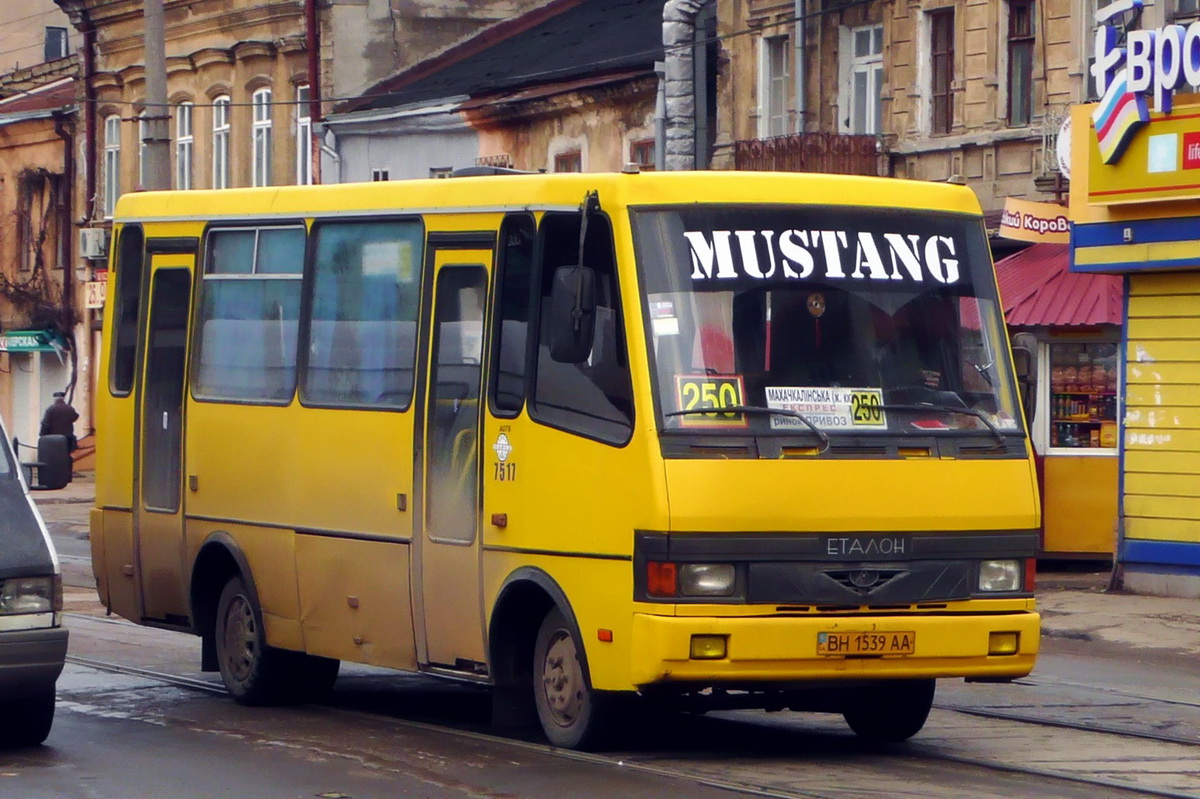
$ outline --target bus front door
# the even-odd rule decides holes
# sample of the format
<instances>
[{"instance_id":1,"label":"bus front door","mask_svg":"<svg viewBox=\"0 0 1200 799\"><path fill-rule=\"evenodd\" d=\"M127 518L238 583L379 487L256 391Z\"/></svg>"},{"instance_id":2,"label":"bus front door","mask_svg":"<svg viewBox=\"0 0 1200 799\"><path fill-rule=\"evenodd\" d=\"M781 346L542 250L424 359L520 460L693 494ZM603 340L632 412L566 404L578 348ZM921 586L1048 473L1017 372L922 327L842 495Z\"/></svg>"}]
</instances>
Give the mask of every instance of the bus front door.
<instances>
[{"instance_id":1,"label":"bus front door","mask_svg":"<svg viewBox=\"0 0 1200 799\"><path fill-rule=\"evenodd\" d=\"M418 643L420 660L430 666L479 673L485 661L485 637L482 601L479 502L480 460L478 455L485 299L492 254L491 249L463 249L462 245L432 250L434 282L432 326L429 332L423 395L421 445L415 463L418 498L414 536L416 565Z\"/></svg>"},{"instance_id":2,"label":"bus front door","mask_svg":"<svg viewBox=\"0 0 1200 799\"><path fill-rule=\"evenodd\" d=\"M144 368L138 390L138 429L134 548L144 619L186 623L189 607L183 592L183 515L181 481L183 450L184 384L194 253L157 254L152 240L147 242L151 265L150 304L146 335Z\"/></svg>"}]
</instances>

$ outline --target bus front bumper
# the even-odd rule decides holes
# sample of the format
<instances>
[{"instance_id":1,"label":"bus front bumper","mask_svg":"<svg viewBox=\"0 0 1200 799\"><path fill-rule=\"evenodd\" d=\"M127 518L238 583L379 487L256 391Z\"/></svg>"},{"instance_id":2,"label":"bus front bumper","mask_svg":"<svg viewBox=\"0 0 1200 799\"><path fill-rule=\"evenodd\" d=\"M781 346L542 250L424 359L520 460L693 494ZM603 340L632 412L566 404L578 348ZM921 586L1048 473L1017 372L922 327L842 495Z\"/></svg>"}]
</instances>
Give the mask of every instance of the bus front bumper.
<instances>
[{"instance_id":1,"label":"bus front bumper","mask_svg":"<svg viewBox=\"0 0 1200 799\"><path fill-rule=\"evenodd\" d=\"M639 687L666 683L694 683L712 685L770 682L789 683L845 680L960 677L999 680L1021 678L1031 672L1039 648L1040 616L1033 611L1002 614L926 616L794 617L675 617L634 614L633 651L638 653L633 666L633 684ZM912 634L912 654L852 655L818 653L818 640L822 635L894 632ZM724 638L724 657L718 639Z\"/></svg>"}]
</instances>

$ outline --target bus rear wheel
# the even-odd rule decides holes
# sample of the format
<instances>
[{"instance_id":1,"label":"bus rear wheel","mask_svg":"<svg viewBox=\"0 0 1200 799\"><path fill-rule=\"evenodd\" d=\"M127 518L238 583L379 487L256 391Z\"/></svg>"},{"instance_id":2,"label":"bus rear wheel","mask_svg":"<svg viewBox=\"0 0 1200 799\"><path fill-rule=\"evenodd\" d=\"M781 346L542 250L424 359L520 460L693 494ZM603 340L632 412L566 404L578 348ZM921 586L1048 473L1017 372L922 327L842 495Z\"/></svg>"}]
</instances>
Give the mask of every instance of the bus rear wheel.
<instances>
[{"instance_id":1,"label":"bus rear wheel","mask_svg":"<svg viewBox=\"0 0 1200 799\"><path fill-rule=\"evenodd\" d=\"M533 667L534 694L539 721L548 740L554 746L571 749L594 749L603 739L603 726L606 721L606 706L589 686L582 648L570 623L558 608L552 608L545 617L537 634Z\"/></svg>"},{"instance_id":2,"label":"bus rear wheel","mask_svg":"<svg viewBox=\"0 0 1200 799\"><path fill-rule=\"evenodd\" d=\"M845 720L858 737L871 743L897 743L908 739L921 730L932 707L936 683L933 679L923 680L902 680L882 682L857 691L851 703L843 712Z\"/></svg>"},{"instance_id":3,"label":"bus rear wheel","mask_svg":"<svg viewBox=\"0 0 1200 799\"><path fill-rule=\"evenodd\" d=\"M261 612L256 599L240 577L234 577L225 586L218 601L215 636L219 670L225 687L237 702L244 705L263 705L279 703L285 699L285 688L290 681L286 672L285 653L269 648L266 644Z\"/></svg>"}]
</instances>

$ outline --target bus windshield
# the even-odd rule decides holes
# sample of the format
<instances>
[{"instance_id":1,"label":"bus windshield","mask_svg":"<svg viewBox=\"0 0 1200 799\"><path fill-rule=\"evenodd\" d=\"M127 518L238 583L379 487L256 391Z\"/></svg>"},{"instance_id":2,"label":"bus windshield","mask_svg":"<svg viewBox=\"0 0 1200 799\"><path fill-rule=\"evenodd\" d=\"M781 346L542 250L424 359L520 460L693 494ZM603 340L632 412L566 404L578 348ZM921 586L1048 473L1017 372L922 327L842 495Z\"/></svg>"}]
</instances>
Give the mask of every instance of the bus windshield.
<instances>
[{"instance_id":1,"label":"bus windshield","mask_svg":"<svg viewBox=\"0 0 1200 799\"><path fill-rule=\"evenodd\" d=\"M832 437L850 435L990 436L1002 443L1006 436L1023 434L992 265L980 219L959 214L834 206L700 206L637 209L632 217L653 360L660 430L698 434L799 434L827 446Z\"/></svg>"}]
</instances>

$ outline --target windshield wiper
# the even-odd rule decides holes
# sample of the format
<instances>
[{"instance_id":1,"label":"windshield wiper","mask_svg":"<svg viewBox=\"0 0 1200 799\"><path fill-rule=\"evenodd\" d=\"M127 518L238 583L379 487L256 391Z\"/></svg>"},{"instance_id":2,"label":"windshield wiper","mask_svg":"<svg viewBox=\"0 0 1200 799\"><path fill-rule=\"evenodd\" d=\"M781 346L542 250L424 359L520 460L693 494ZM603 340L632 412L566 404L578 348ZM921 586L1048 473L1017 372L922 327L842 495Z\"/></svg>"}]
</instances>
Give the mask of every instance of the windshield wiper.
<instances>
[{"instance_id":1,"label":"windshield wiper","mask_svg":"<svg viewBox=\"0 0 1200 799\"><path fill-rule=\"evenodd\" d=\"M973 416L983 422L1001 446L1007 445L1004 435L988 417L986 413L980 410L964 406L958 407L946 404L926 402L914 402L916 403L898 404L886 403L875 407L885 411L892 410L924 411L933 410L956 414Z\"/></svg>"},{"instance_id":2,"label":"windshield wiper","mask_svg":"<svg viewBox=\"0 0 1200 799\"><path fill-rule=\"evenodd\" d=\"M668 417L691 415L708 415L733 413L751 415L783 416L797 419L805 425L815 436L821 444L818 454L824 453L830 447L830 440L828 435L803 414L790 410L748 405L729 405L718 408L698 408L668 412L664 415Z\"/></svg>"}]
</instances>

